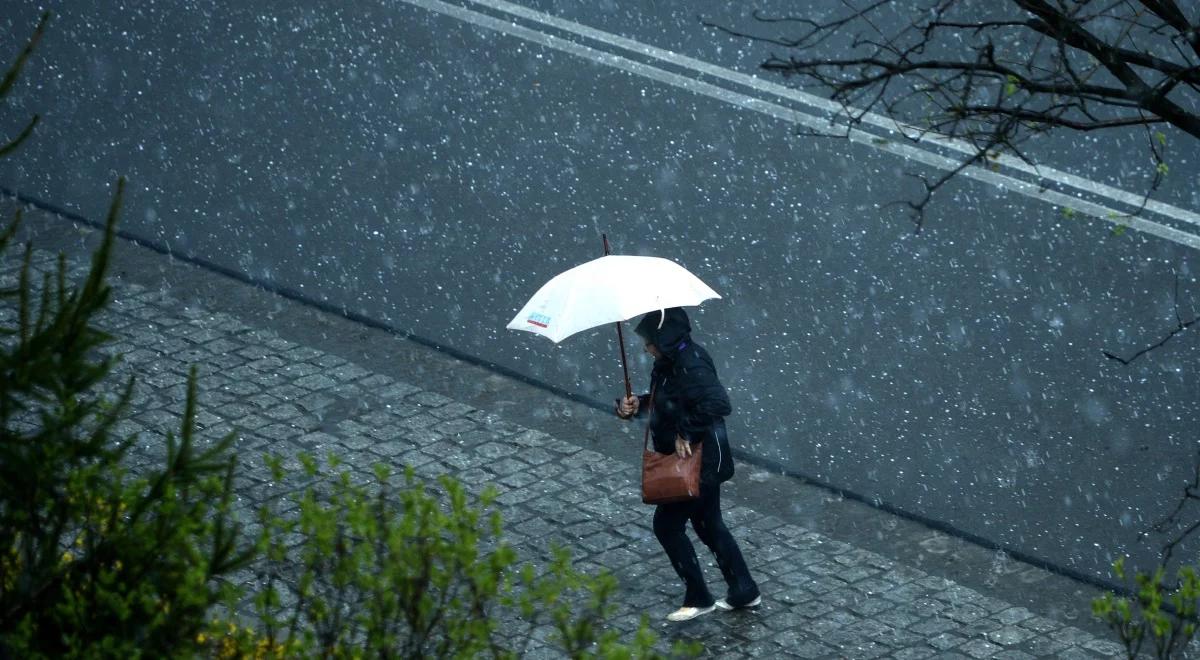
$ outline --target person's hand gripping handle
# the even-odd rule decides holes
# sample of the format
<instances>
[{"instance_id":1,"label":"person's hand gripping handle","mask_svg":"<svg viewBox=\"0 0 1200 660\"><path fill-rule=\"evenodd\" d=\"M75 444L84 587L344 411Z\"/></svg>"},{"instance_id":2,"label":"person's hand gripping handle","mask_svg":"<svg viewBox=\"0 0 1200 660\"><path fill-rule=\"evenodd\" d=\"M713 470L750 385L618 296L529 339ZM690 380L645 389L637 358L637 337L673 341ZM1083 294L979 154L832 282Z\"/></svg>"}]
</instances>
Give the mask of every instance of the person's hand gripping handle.
<instances>
[{"instance_id":1,"label":"person's hand gripping handle","mask_svg":"<svg viewBox=\"0 0 1200 660\"><path fill-rule=\"evenodd\" d=\"M628 396L618 401L618 405L617 412L620 417L627 419L632 417L637 414L640 403L638 397L634 396Z\"/></svg>"}]
</instances>

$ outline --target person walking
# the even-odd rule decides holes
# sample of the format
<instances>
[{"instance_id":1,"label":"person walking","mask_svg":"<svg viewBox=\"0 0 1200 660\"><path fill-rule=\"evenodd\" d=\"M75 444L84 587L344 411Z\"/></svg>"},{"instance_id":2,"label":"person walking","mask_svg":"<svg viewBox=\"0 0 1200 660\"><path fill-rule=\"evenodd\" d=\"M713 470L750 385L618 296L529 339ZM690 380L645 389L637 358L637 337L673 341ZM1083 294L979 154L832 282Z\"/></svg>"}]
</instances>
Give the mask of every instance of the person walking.
<instances>
[{"instance_id":1,"label":"person walking","mask_svg":"<svg viewBox=\"0 0 1200 660\"><path fill-rule=\"evenodd\" d=\"M755 607L761 604L760 590L751 576L738 544L722 519L720 508L720 484L730 479L735 471L723 419L732 411L725 388L718 379L712 359L704 348L692 341L689 319L683 309L677 307L645 314L634 330L644 340L646 352L654 358L650 394L617 399L616 414L623 419L647 416L655 452L689 456L694 445L702 445L700 497L693 500L656 506L653 521L653 530L685 587L683 605L666 618L671 621L686 621L713 611ZM726 598L716 600L708 589L693 545L685 532L689 519L697 536L714 554L727 586Z\"/></svg>"}]
</instances>

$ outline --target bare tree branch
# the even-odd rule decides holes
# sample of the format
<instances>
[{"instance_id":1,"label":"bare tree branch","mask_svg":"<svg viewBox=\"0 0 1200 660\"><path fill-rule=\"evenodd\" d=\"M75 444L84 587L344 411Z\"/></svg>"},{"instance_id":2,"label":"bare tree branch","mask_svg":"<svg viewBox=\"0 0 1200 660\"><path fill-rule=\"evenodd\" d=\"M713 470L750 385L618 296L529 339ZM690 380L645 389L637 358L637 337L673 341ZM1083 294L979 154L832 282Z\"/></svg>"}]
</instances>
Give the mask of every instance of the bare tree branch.
<instances>
[{"instance_id":1,"label":"bare tree branch","mask_svg":"<svg viewBox=\"0 0 1200 660\"><path fill-rule=\"evenodd\" d=\"M1174 509L1151 527L1149 531L1139 532L1138 541L1145 540L1151 533L1165 534L1180 524L1181 515L1188 502L1195 500L1200 500L1200 454L1198 456L1191 483L1185 486L1182 494L1179 498ZM1176 548L1200 527L1200 519L1179 532L1160 547L1160 561L1162 566L1167 566Z\"/></svg>"},{"instance_id":2,"label":"bare tree branch","mask_svg":"<svg viewBox=\"0 0 1200 660\"><path fill-rule=\"evenodd\" d=\"M1129 358L1122 358L1106 350L1102 352L1107 358L1118 361L1125 365L1129 364L1140 357L1163 346L1174 337L1200 322L1200 315L1185 322L1180 312L1179 274L1176 272L1175 285L1174 309L1177 322L1177 326L1158 342L1139 351Z\"/></svg>"},{"instance_id":3,"label":"bare tree branch","mask_svg":"<svg viewBox=\"0 0 1200 660\"><path fill-rule=\"evenodd\" d=\"M729 35L789 50L768 55L760 66L822 92L842 107L833 120L853 125L872 112L980 147L1016 154L1025 139L1052 130L1093 131L1141 125L1158 125L1200 139L1200 27L1172 0L1074 0L1000 0L986 5L959 0L920 0L899 24L884 0L842 0L846 10L831 17L769 17L754 13L757 23L771 31L793 31L783 36L736 29L709 21L702 23ZM1150 193L1159 188L1165 163L1153 147ZM975 151L951 175L981 161ZM907 206L923 210L929 201L924 195ZM924 181L926 195L946 181Z\"/></svg>"},{"instance_id":4,"label":"bare tree branch","mask_svg":"<svg viewBox=\"0 0 1200 660\"><path fill-rule=\"evenodd\" d=\"M1141 0L1141 4L1152 12L1177 31L1192 47L1195 53L1200 57L1200 31L1197 25L1192 23L1173 0Z\"/></svg>"},{"instance_id":5,"label":"bare tree branch","mask_svg":"<svg viewBox=\"0 0 1200 660\"><path fill-rule=\"evenodd\" d=\"M990 167L1001 152L1037 166L1022 150L1028 138L1054 131L1094 132L1143 125L1149 150L1148 183L1139 205L1127 217L1140 216L1167 177L1167 130L1200 141L1200 5L1167 0L997 0L985 3L966 0L911 0L911 10L901 16L887 0L841 0L844 10L831 17L753 15L763 32L784 31L792 34L759 34L704 21L712 29L788 51L768 54L760 66L828 97L841 107L829 121L847 129L828 133L843 138L870 115L880 114L914 130L902 130L906 138L919 141L934 133L969 145L966 158L935 176L916 175L923 187L917 198L894 202L908 208L918 234L924 225L925 212L938 191L970 166ZM1108 358L1128 365L1200 322L1200 317L1186 321L1180 313L1176 286L1176 325L1160 341L1126 358L1104 351Z\"/></svg>"}]
</instances>

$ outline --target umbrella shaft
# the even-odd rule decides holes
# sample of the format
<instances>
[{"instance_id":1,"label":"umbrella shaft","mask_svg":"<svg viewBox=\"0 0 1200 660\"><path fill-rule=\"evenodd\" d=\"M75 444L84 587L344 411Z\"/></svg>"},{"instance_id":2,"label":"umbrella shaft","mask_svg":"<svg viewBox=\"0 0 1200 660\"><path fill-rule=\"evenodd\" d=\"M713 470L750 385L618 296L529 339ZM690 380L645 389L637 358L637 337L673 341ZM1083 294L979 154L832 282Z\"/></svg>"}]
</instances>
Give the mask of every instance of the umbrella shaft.
<instances>
[{"instance_id":1,"label":"umbrella shaft","mask_svg":"<svg viewBox=\"0 0 1200 660\"><path fill-rule=\"evenodd\" d=\"M625 394L627 398L633 395L629 377L623 337L622 324L619 320L615 325L616 326L625 386ZM604 251L604 256L608 256L610 253L609 245L606 234L602 234L602 238Z\"/></svg>"},{"instance_id":2,"label":"umbrella shaft","mask_svg":"<svg viewBox=\"0 0 1200 660\"><path fill-rule=\"evenodd\" d=\"M618 340L620 348L621 360L624 375L625 391L626 397L632 396L632 392L626 359L626 355L624 345L622 326L621 322L616 323L617 328Z\"/></svg>"}]
</instances>

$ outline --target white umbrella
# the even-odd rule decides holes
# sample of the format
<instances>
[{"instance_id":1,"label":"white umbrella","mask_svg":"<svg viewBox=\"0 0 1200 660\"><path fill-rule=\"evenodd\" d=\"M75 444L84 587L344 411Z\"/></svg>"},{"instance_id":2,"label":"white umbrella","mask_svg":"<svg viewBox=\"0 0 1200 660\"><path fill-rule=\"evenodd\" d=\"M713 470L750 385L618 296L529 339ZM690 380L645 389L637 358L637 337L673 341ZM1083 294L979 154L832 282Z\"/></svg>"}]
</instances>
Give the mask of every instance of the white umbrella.
<instances>
[{"instance_id":1,"label":"white umbrella","mask_svg":"<svg viewBox=\"0 0 1200 660\"><path fill-rule=\"evenodd\" d=\"M625 357L620 322L648 312L674 307L698 305L705 300L722 297L695 276L677 263L659 257L608 255L605 239L606 256L582 264L557 275L539 289L507 326L508 329L527 331L546 337L557 343L571 335L587 329L610 323L617 323L623 368Z\"/></svg>"},{"instance_id":2,"label":"white umbrella","mask_svg":"<svg viewBox=\"0 0 1200 660\"><path fill-rule=\"evenodd\" d=\"M627 320L648 312L673 307L698 305L705 300L721 297L697 277L676 263L659 257L608 255L577 266L558 275L542 286L508 325L508 329L529 331L546 337L557 343L575 333L602 325Z\"/></svg>"}]
</instances>

